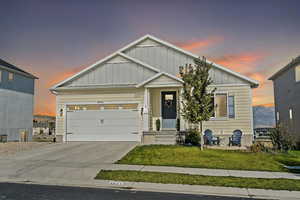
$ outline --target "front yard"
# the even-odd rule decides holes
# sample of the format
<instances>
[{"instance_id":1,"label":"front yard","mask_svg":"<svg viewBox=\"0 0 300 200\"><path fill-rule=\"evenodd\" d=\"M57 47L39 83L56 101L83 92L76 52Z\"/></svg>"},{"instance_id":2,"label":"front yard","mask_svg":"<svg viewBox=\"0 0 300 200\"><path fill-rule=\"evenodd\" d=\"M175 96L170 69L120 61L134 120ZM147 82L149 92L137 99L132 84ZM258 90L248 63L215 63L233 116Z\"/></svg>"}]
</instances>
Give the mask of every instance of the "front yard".
<instances>
[{"instance_id":1,"label":"front yard","mask_svg":"<svg viewBox=\"0 0 300 200\"><path fill-rule=\"evenodd\" d=\"M157 183L174 184L204 185L217 186L229 187L252 188L262 189L285 190L300 191L300 180L282 179L275 179L253 178L225 177L215 176L209 176L193 175L174 173L149 172L117 170L115 171L104 170L100 171L96 177L96 179L112 180L119 181L145 182Z\"/></svg>"},{"instance_id":2,"label":"front yard","mask_svg":"<svg viewBox=\"0 0 300 200\"><path fill-rule=\"evenodd\" d=\"M145 165L166 166L188 167L199 168L227 169L240 170L270 171L285 172L289 170L283 167L283 164L296 166L300 166L300 151L293 151L285 154L257 153L248 152L244 151L220 150L206 149L202 151L197 147L191 147L168 145L149 145L147 146L138 146L116 163L121 164Z\"/></svg>"}]
</instances>

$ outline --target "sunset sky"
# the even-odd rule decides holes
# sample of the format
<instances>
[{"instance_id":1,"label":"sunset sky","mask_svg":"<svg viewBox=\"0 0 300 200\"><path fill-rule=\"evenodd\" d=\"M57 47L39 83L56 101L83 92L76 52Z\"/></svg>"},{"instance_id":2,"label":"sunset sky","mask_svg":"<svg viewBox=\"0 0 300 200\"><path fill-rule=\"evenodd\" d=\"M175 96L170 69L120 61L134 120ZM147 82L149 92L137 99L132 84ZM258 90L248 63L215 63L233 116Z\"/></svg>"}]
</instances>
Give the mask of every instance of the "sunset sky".
<instances>
[{"instance_id":1,"label":"sunset sky","mask_svg":"<svg viewBox=\"0 0 300 200\"><path fill-rule=\"evenodd\" d=\"M259 81L261 86L253 91L254 96L253 101L254 105L273 105L273 93L272 82L267 80L273 73L300 54L300 0L261 0L257 1L225 0L169 0L150 1L136 0L106 0L8 0L1 2L0 23L0 57L5 60L39 77L36 82L35 105L35 113L55 115L55 96L50 93L49 89L52 85L77 72L116 50L146 34L150 34L179 46L192 52Z\"/></svg>"}]
</instances>

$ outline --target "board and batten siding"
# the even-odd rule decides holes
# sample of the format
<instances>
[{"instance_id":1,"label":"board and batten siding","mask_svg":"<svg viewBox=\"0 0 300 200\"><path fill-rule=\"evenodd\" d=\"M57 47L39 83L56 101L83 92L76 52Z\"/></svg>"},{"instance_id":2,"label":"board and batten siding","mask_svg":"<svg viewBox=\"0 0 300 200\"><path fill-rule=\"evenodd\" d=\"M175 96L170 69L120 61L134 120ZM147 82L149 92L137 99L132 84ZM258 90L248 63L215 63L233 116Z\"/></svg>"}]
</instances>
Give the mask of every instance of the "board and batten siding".
<instances>
[{"instance_id":1,"label":"board and batten siding","mask_svg":"<svg viewBox=\"0 0 300 200\"><path fill-rule=\"evenodd\" d=\"M104 89L100 90L93 90L77 91L59 92L56 98L56 106L57 104L56 111L56 135L60 135L65 136L65 127L66 105L69 104L75 104L94 103L96 104L100 102L108 103L133 102L138 102L138 108L142 107L143 103L144 93L144 89ZM60 110L63 109L63 116L60 116Z\"/></svg>"},{"instance_id":2,"label":"board and batten siding","mask_svg":"<svg viewBox=\"0 0 300 200\"><path fill-rule=\"evenodd\" d=\"M33 104L34 98L33 94L26 93L14 91L12 90L0 89L0 134L4 134L8 136L8 141L20 141L20 133L25 130L28 134L28 140L31 140L32 133L33 119Z\"/></svg>"},{"instance_id":3,"label":"board and batten siding","mask_svg":"<svg viewBox=\"0 0 300 200\"><path fill-rule=\"evenodd\" d=\"M108 61L85 73L76 79L64 85L70 87L82 86L95 85L131 85L140 83L148 79L157 73L138 64L137 64L125 59L120 56L116 56L115 58Z\"/></svg>"},{"instance_id":4,"label":"board and batten siding","mask_svg":"<svg viewBox=\"0 0 300 200\"><path fill-rule=\"evenodd\" d=\"M179 72L179 66L184 66L187 64L194 64L194 60L191 56L187 55L165 46L158 43L152 43L152 47L148 45L149 41L145 41L145 42L135 46L123 52L131 57L132 57L142 61L148 64L157 68L162 71L173 75L178 76ZM219 69L215 67L210 70L210 76L215 84L244 84L248 82L239 78Z\"/></svg>"}]
</instances>

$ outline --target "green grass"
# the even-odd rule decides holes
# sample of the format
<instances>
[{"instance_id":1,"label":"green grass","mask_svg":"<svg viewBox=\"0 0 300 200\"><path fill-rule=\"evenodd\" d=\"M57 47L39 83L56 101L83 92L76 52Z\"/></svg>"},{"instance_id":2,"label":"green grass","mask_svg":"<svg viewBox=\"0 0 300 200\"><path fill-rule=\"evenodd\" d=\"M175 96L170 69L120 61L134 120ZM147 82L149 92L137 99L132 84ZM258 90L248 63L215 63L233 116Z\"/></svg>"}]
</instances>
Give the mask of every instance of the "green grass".
<instances>
[{"instance_id":1,"label":"green grass","mask_svg":"<svg viewBox=\"0 0 300 200\"><path fill-rule=\"evenodd\" d=\"M149 145L147 146L138 146L116 163L121 164L149 165L162 166L175 166L182 167L205 168L223 169L246 170L269 171L289 171L283 167L283 164L290 165L300 165L300 151L294 151L284 154L260 153L255 153L243 151L223 150L206 149L202 151L197 147L191 147L168 145Z\"/></svg>"},{"instance_id":2,"label":"green grass","mask_svg":"<svg viewBox=\"0 0 300 200\"><path fill-rule=\"evenodd\" d=\"M103 170L98 173L95 179L99 179L120 181L143 182L159 183L172 184L178 184L201 185L219 186L228 187L253 188L264 189L283 190L287 190L300 191L300 180L282 179L274 179L252 178L226 177L214 176L209 176L193 175L174 173L150 172L132 171L128 171L116 170L118 171Z\"/></svg>"}]
</instances>

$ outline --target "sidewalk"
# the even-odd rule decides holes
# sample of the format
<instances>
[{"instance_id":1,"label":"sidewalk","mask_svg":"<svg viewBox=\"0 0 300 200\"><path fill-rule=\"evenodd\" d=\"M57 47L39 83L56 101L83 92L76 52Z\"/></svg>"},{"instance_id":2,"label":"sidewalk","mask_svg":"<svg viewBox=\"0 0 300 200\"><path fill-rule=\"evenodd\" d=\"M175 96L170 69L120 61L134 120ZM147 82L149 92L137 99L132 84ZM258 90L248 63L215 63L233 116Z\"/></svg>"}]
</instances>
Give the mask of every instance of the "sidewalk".
<instances>
[{"instance_id":1,"label":"sidewalk","mask_svg":"<svg viewBox=\"0 0 300 200\"><path fill-rule=\"evenodd\" d=\"M196 194L197 195L207 195L226 196L247 198L268 199L300 199L300 191L273 190L240 188L226 187L207 186L193 185L171 184L148 183L142 182L126 182L120 181L98 180L90 180L86 181L78 180L56 179L48 179L42 180L36 180L32 179L29 181L25 179L0 179L1 182L9 182L30 184L53 185L65 186L82 187L100 188L113 189L123 189L135 191L163 192L170 193Z\"/></svg>"},{"instance_id":2,"label":"sidewalk","mask_svg":"<svg viewBox=\"0 0 300 200\"><path fill-rule=\"evenodd\" d=\"M158 172L177 173L181 173L195 175L216 176L226 176L241 177L245 177L250 178L248 177L257 178L277 178L292 179L296 179L300 180L300 174L289 173L283 172L278 172L256 171L251 171L235 170L215 169L193 168L178 167L158 166L133 165L114 164L109 166L104 170L126 170L143 171Z\"/></svg>"}]
</instances>

